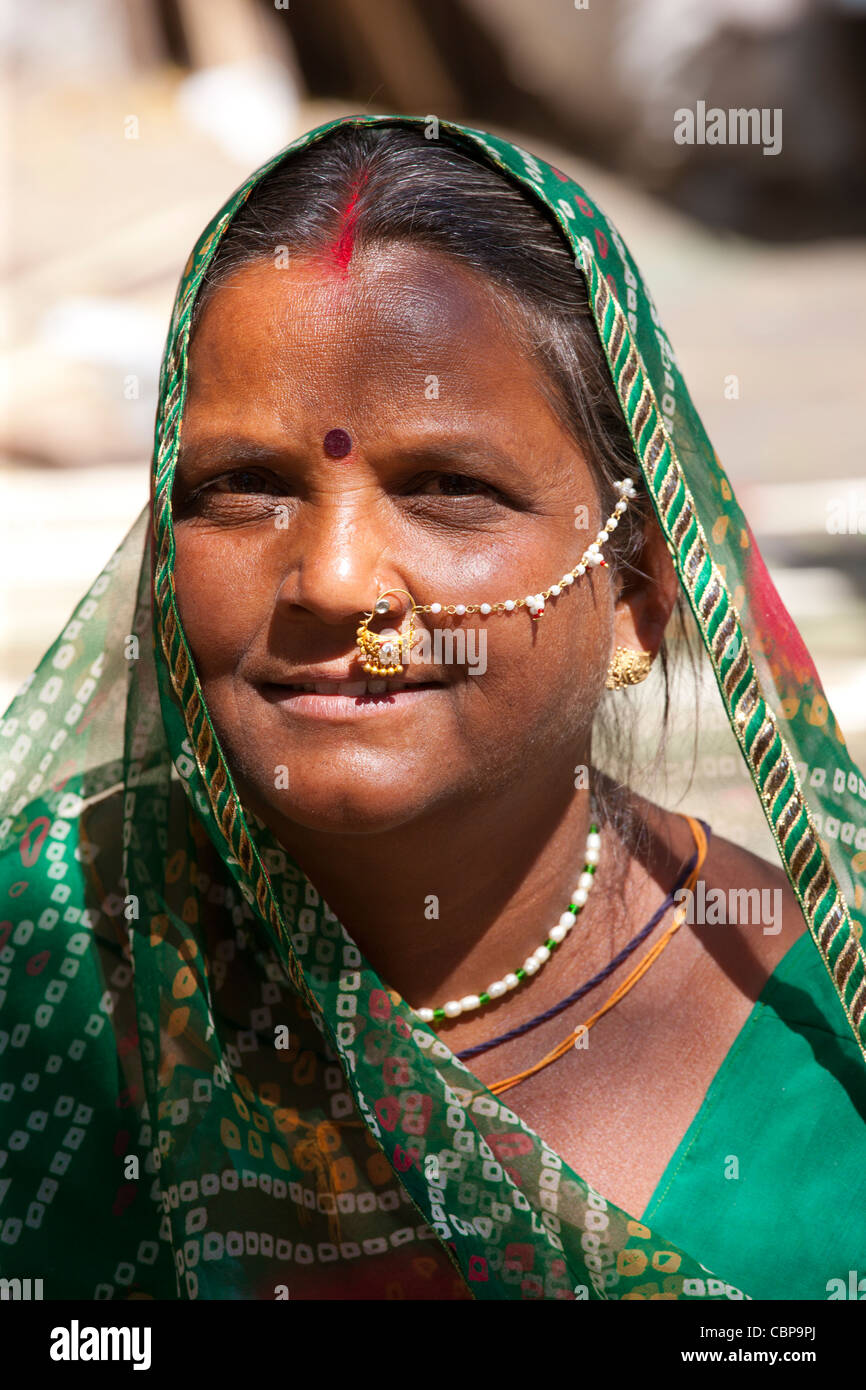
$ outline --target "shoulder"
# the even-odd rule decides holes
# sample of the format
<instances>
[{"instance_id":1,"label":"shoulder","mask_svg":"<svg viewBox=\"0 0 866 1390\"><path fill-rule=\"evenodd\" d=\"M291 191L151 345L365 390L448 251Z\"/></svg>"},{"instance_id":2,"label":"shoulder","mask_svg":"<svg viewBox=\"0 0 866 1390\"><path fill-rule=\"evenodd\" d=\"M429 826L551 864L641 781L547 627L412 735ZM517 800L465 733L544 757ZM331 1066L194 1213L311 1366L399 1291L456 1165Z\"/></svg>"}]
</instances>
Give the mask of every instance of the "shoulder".
<instances>
[{"instance_id":1,"label":"shoulder","mask_svg":"<svg viewBox=\"0 0 866 1390\"><path fill-rule=\"evenodd\" d=\"M703 871L708 891L714 887L721 896L717 899L724 908L724 920L734 941L748 944L749 953L761 967L761 973L769 974L800 937L807 931L807 924L798 899L781 864L773 864L742 846L719 836L713 836Z\"/></svg>"},{"instance_id":2,"label":"shoulder","mask_svg":"<svg viewBox=\"0 0 866 1390\"><path fill-rule=\"evenodd\" d=\"M770 973L807 929L801 906L780 862L773 864L743 846L712 833L698 879L694 886L689 926L724 967L739 976L746 993L759 989ZM642 807L661 844L670 846L668 874L672 865L680 866L694 855L695 840L686 817L643 800ZM675 876L682 870L672 869Z\"/></svg>"}]
</instances>

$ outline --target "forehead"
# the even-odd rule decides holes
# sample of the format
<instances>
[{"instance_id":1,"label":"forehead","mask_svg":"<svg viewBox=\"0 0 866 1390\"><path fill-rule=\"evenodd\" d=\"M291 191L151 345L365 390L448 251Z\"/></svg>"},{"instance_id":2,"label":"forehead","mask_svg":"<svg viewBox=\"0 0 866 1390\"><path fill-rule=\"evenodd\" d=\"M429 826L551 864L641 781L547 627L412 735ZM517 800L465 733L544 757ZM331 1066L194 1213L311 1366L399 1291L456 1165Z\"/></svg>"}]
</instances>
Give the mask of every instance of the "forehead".
<instances>
[{"instance_id":1,"label":"forehead","mask_svg":"<svg viewBox=\"0 0 866 1390\"><path fill-rule=\"evenodd\" d=\"M505 301L485 277L436 250L388 243L356 253L347 269L329 259L307 256L293 259L283 268L266 259L244 266L218 287L203 310L191 348L189 409L230 410L233 403L268 405L290 413L306 404L320 406L338 395L342 406L365 412L398 395L408 405L418 396L429 404L431 398L461 409L510 398L517 403L540 397L538 369L525 348L512 314L502 308ZM437 395L424 389L429 377L436 377Z\"/></svg>"}]
</instances>

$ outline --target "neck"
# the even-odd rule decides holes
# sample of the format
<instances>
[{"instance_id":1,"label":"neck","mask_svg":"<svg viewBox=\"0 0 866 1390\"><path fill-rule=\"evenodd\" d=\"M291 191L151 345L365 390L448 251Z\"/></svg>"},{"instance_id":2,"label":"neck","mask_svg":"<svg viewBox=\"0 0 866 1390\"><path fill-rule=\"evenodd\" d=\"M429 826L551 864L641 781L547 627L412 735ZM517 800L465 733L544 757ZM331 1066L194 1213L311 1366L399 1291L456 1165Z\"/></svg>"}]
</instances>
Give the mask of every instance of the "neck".
<instances>
[{"instance_id":1,"label":"neck","mask_svg":"<svg viewBox=\"0 0 866 1390\"><path fill-rule=\"evenodd\" d=\"M292 825L280 837L383 981L415 1007L440 1007L446 1000L484 991L491 982L520 967L528 955L542 944L568 904L583 868L590 817L589 791L567 789L557 800L547 783L477 800L458 817L450 807L377 836L324 835ZM629 866L629 852L611 826L602 826L601 856L586 906L579 916L581 932L573 931L559 952L578 950L590 971L610 958L627 934L628 921L622 889Z\"/></svg>"}]
</instances>

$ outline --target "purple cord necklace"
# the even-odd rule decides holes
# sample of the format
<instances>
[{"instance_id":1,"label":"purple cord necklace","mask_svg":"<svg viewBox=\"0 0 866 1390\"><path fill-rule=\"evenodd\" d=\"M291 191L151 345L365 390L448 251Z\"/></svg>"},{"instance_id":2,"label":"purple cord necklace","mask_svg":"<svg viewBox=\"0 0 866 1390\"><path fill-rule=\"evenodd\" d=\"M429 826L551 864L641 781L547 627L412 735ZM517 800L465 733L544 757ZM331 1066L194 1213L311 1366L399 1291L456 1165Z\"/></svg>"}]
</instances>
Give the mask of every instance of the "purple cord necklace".
<instances>
[{"instance_id":1,"label":"purple cord necklace","mask_svg":"<svg viewBox=\"0 0 866 1390\"><path fill-rule=\"evenodd\" d=\"M682 888L697 864L698 854L697 849L674 887L644 927L602 970L557 1004L524 1023L490 1040L475 1045L455 1054L459 1060L464 1061L525 1033L554 1017L581 998L611 975L633 952L646 938L674 902L675 894ZM712 834L710 826L698 818L709 844Z\"/></svg>"}]
</instances>

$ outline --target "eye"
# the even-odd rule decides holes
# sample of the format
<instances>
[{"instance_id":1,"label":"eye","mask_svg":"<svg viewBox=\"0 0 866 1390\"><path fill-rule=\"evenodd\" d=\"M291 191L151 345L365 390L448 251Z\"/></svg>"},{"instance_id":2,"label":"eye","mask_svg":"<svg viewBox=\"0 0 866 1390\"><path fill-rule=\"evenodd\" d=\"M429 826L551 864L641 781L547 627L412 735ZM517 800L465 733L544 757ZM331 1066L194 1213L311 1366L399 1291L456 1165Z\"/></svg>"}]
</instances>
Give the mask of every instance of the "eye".
<instances>
[{"instance_id":1,"label":"eye","mask_svg":"<svg viewBox=\"0 0 866 1390\"><path fill-rule=\"evenodd\" d=\"M172 502L175 519L179 521L196 519L232 522L250 522L260 517L271 516L277 499L287 498L292 491L286 481L267 470L241 467L227 471L196 486L185 485L183 478L176 479Z\"/></svg>"},{"instance_id":2,"label":"eye","mask_svg":"<svg viewBox=\"0 0 866 1390\"><path fill-rule=\"evenodd\" d=\"M202 490L222 493L252 495L268 494L273 495L283 495L286 488L282 482L272 475L259 473L245 469L239 469L225 474L206 486Z\"/></svg>"},{"instance_id":3,"label":"eye","mask_svg":"<svg viewBox=\"0 0 866 1390\"><path fill-rule=\"evenodd\" d=\"M504 500L498 489L478 478L457 473L440 473L418 480L412 490L412 495L436 496L454 498L475 496L491 500L497 499Z\"/></svg>"},{"instance_id":4,"label":"eye","mask_svg":"<svg viewBox=\"0 0 866 1390\"><path fill-rule=\"evenodd\" d=\"M441 489L443 494L449 496L460 496L477 494L490 495L494 490L479 480L466 475L456 474L441 474L434 481Z\"/></svg>"}]
</instances>

